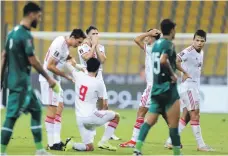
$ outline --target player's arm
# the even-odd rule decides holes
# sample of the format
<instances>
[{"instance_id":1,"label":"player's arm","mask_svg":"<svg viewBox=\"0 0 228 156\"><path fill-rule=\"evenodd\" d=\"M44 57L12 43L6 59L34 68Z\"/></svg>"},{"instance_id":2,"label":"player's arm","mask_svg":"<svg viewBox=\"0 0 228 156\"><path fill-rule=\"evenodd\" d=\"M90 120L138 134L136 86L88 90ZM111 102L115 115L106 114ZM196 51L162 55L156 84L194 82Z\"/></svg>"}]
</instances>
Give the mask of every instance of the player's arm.
<instances>
[{"instance_id":1,"label":"player's arm","mask_svg":"<svg viewBox=\"0 0 228 156\"><path fill-rule=\"evenodd\" d=\"M171 51L170 49L167 49L163 50L163 51L160 57L160 63L161 67L167 68L169 72L169 74L172 80L172 83L176 83L177 79L177 77L175 73L172 68L168 58L169 58L169 56L171 52Z\"/></svg>"},{"instance_id":2,"label":"player's arm","mask_svg":"<svg viewBox=\"0 0 228 156\"><path fill-rule=\"evenodd\" d=\"M96 45L96 51L98 58L103 65L106 59L105 50L103 45Z\"/></svg>"},{"instance_id":3,"label":"player's arm","mask_svg":"<svg viewBox=\"0 0 228 156\"><path fill-rule=\"evenodd\" d=\"M40 62L37 58L34 53L34 46L32 37L28 37L27 39L23 39L23 44L25 48L25 52L27 56L29 62L37 71L39 73L44 77L45 77L48 82L50 86L51 87L52 87L55 92L59 92L61 88L56 82L57 81L55 81L50 77L49 76L43 68Z\"/></svg>"},{"instance_id":4,"label":"player's arm","mask_svg":"<svg viewBox=\"0 0 228 156\"><path fill-rule=\"evenodd\" d=\"M104 109L103 106L104 108L103 103L103 98L98 98L97 104L98 110L103 110Z\"/></svg>"},{"instance_id":5,"label":"player's arm","mask_svg":"<svg viewBox=\"0 0 228 156\"><path fill-rule=\"evenodd\" d=\"M99 105L97 105L99 110L105 110L104 102L103 101L103 94L104 90L103 92L103 86L101 82L100 81L97 83L98 87L98 99L97 104Z\"/></svg>"},{"instance_id":6,"label":"player's arm","mask_svg":"<svg viewBox=\"0 0 228 156\"><path fill-rule=\"evenodd\" d=\"M1 55L1 62L2 60L1 65L1 89L3 86L3 79L5 78L3 78L5 70L6 64L6 53L4 49Z\"/></svg>"},{"instance_id":7,"label":"player's arm","mask_svg":"<svg viewBox=\"0 0 228 156\"><path fill-rule=\"evenodd\" d=\"M51 56L49 60L48 61L47 69L54 73L55 74L65 78L71 81L72 81L72 78L67 75L63 72L59 70L56 66L57 66L58 60L55 60L57 59Z\"/></svg>"},{"instance_id":8,"label":"player's arm","mask_svg":"<svg viewBox=\"0 0 228 156\"><path fill-rule=\"evenodd\" d=\"M87 39L85 40L84 40L82 44L79 48L79 52L82 58L86 61L93 57L96 47L96 46L97 45L92 43L92 47L90 48L88 39Z\"/></svg>"},{"instance_id":9,"label":"player's arm","mask_svg":"<svg viewBox=\"0 0 228 156\"><path fill-rule=\"evenodd\" d=\"M181 65L182 61L187 59L187 54L183 51L177 54L176 63L176 67L179 71L183 73L183 80L184 82L187 78L191 78L188 74L182 67Z\"/></svg>"},{"instance_id":10,"label":"player's arm","mask_svg":"<svg viewBox=\"0 0 228 156\"><path fill-rule=\"evenodd\" d=\"M142 34L138 36L134 39L134 41L142 50L146 50L144 48L144 43L143 42L146 37L151 36L156 36L160 34L160 31L156 29L154 29L150 31Z\"/></svg>"}]
</instances>

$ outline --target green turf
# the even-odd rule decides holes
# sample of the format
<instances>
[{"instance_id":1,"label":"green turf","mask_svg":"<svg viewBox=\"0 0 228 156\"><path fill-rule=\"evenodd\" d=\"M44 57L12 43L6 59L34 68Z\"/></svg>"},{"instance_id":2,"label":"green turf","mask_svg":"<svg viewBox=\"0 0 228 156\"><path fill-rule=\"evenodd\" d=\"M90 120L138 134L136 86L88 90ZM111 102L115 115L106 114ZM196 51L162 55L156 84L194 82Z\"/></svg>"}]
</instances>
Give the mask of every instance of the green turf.
<instances>
[{"instance_id":1,"label":"green turf","mask_svg":"<svg viewBox=\"0 0 228 156\"><path fill-rule=\"evenodd\" d=\"M216 152L200 152L196 151L196 142L193 136L192 131L190 126L187 126L181 135L182 143L184 147L182 151L184 155L228 155L228 114L201 114L201 126L204 140L207 144L216 149ZM32 135L30 129L30 115L23 115L17 122L14 128L14 132L11 140L7 150L7 154L19 154L23 155L28 154L34 154L35 148ZM172 154L171 150L164 149L163 145L168 136L168 130L166 124L161 117L158 124L151 129L143 148L143 154L158 155L163 155ZM122 138L122 141L111 141L112 145L117 145L122 142L130 139L132 132L132 128L134 124L135 120L135 110L117 110L121 116L121 120L119 126L116 131L117 136ZM76 124L74 109L66 108L63 113L62 136L64 140L68 137L74 137L74 141L80 142L80 136ZM95 148L95 151L91 152L78 152L74 151L62 152L50 151L52 154L67 155L73 154L78 155L132 155L132 148L117 148L119 149L115 152L108 151ZM104 131L104 127L97 128L97 135L95 139L95 146L96 146ZM46 138L46 134L43 122L43 144L46 145L47 143ZM3 122L5 114L4 109L1 113L1 122ZM45 110L43 113L43 121L45 116Z\"/></svg>"}]
</instances>

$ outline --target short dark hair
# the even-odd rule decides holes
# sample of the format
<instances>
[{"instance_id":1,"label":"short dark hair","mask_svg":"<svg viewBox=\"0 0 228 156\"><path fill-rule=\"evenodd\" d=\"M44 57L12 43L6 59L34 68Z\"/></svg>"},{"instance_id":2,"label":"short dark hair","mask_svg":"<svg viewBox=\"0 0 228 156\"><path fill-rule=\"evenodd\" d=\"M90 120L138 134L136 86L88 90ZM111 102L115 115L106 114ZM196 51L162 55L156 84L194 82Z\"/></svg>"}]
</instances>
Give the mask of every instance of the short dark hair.
<instances>
[{"instance_id":1,"label":"short dark hair","mask_svg":"<svg viewBox=\"0 0 228 156\"><path fill-rule=\"evenodd\" d=\"M91 30L98 30L96 27L91 25L92 26L89 26L86 30L86 34L88 35Z\"/></svg>"},{"instance_id":2,"label":"short dark hair","mask_svg":"<svg viewBox=\"0 0 228 156\"><path fill-rule=\"evenodd\" d=\"M100 65L100 61L96 58L91 58L86 62L87 64L87 71L90 72L95 72L99 69Z\"/></svg>"},{"instance_id":3,"label":"short dark hair","mask_svg":"<svg viewBox=\"0 0 228 156\"><path fill-rule=\"evenodd\" d=\"M196 31L194 35L194 39L193 37L194 40L196 36L199 36L205 39L206 42L206 32L203 30L200 29Z\"/></svg>"},{"instance_id":4,"label":"short dark hair","mask_svg":"<svg viewBox=\"0 0 228 156\"><path fill-rule=\"evenodd\" d=\"M34 12L38 12L42 10L40 6L33 2L29 2L24 6L23 11L23 16L27 16L29 13Z\"/></svg>"},{"instance_id":5,"label":"short dark hair","mask_svg":"<svg viewBox=\"0 0 228 156\"><path fill-rule=\"evenodd\" d=\"M161 34L156 35L158 36L152 36L157 40L160 38ZM154 29L151 28L146 31L148 32L152 30Z\"/></svg>"},{"instance_id":6,"label":"short dark hair","mask_svg":"<svg viewBox=\"0 0 228 156\"><path fill-rule=\"evenodd\" d=\"M163 35L169 35L170 34L172 29L175 28L176 24L176 22L175 24L172 20L168 19L164 19L161 23L160 25L161 29Z\"/></svg>"},{"instance_id":7,"label":"short dark hair","mask_svg":"<svg viewBox=\"0 0 228 156\"><path fill-rule=\"evenodd\" d=\"M70 35L70 37L74 37L76 39L81 38L85 39L86 37L86 36L82 29L73 29L73 30Z\"/></svg>"}]
</instances>

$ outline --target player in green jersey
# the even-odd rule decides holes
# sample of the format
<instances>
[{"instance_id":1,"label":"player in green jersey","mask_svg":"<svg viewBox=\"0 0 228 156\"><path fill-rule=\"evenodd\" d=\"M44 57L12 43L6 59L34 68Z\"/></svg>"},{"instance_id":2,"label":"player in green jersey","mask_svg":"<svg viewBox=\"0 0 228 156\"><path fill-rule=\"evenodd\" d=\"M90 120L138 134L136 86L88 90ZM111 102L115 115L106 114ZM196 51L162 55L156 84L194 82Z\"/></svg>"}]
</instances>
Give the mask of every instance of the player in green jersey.
<instances>
[{"instance_id":1,"label":"player in green jersey","mask_svg":"<svg viewBox=\"0 0 228 156\"><path fill-rule=\"evenodd\" d=\"M172 42L175 36L175 28L176 24L168 19L164 19L161 23L161 29L163 37L156 41L155 42L152 51L152 55L153 81L153 87L151 93L151 103L146 121L141 127L139 136L136 144L136 148L134 150L134 155L142 155L141 150L146 137L150 129L157 121L160 112L166 112L167 119L169 124L169 131L171 139L172 139L174 155L180 155L180 137L178 133L178 124L180 113L180 106L179 95L177 89L177 77L175 73L176 67L176 54L174 45Z\"/></svg>"},{"instance_id":2,"label":"player in green jersey","mask_svg":"<svg viewBox=\"0 0 228 156\"><path fill-rule=\"evenodd\" d=\"M31 81L31 65L41 74L46 78L50 86L56 92L60 92L61 89L59 85L56 81L49 77L36 57L34 51L33 38L30 31L31 28L36 28L37 25L41 18L41 8L36 4L32 2L28 2L24 7L23 12L23 18L19 25L13 28L13 30L8 34L5 46L5 50L2 55L3 57L2 69L1 74L4 75L6 82L5 81L6 86L9 90L7 109L5 120L1 130L1 155L4 155L6 152L6 148L10 140L10 138L13 132L13 128L17 120L22 113L31 113L31 129L36 147L37 151L36 152L37 155L46 155L48 154L43 147L42 144L41 117L42 115L40 102L33 91ZM5 69L7 69L7 74L5 73Z\"/></svg>"}]
</instances>

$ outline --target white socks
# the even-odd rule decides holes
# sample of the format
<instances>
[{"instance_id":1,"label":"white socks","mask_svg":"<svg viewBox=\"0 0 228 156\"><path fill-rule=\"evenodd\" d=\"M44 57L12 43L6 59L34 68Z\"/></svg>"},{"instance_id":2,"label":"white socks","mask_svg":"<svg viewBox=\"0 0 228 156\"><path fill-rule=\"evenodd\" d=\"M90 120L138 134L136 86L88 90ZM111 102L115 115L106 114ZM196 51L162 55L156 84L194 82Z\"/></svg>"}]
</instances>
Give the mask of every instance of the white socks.
<instances>
[{"instance_id":1,"label":"white socks","mask_svg":"<svg viewBox=\"0 0 228 156\"><path fill-rule=\"evenodd\" d=\"M61 141L61 136L60 138L61 130L61 116L58 114L57 113L55 117L54 130L54 145L56 143L60 143Z\"/></svg>"},{"instance_id":2,"label":"white socks","mask_svg":"<svg viewBox=\"0 0 228 156\"><path fill-rule=\"evenodd\" d=\"M48 144L50 147L53 146L54 142L54 118L52 118L48 116L46 116L45 123L47 134L47 138Z\"/></svg>"},{"instance_id":3,"label":"white socks","mask_svg":"<svg viewBox=\"0 0 228 156\"><path fill-rule=\"evenodd\" d=\"M117 123L114 121L110 121L108 124L108 125L105 130L104 134L101 140L102 144L103 143L109 140L114 133L115 130L118 124L119 123Z\"/></svg>"},{"instance_id":4,"label":"white socks","mask_svg":"<svg viewBox=\"0 0 228 156\"><path fill-rule=\"evenodd\" d=\"M86 149L87 149L85 144L81 143L74 143L73 145L73 149L80 151L86 151Z\"/></svg>"},{"instance_id":5,"label":"white socks","mask_svg":"<svg viewBox=\"0 0 228 156\"><path fill-rule=\"evenodd\" d=\"M179 129L178 127L179 135L181 133L186 126L186 123L184 119L180 118L179 123ZM171 138L169 137L166 142L167 143L172 144Z\"/></svg>"},{"instance_id":6,"label":"white socks","mask_svg":"<svg viewBox=\"0 0 228 156\"><path fill-rule=\"evenodd\" d=\"M138 117L136 120L136 122L134 126L133 132L131 140L136 142L137 141L140 130L140 128L144 122L144 117Z\"/></svg>"},{"instance_id":7,"label":"white socks","mask_svg":"<svg viewBox=\"0 0 228 156\"><path fill-rule=\"evenodd\" d=\"M199 148L205 146L205 145L204 141L202 137L201 128L199 124L199 121L197 120L191 120L190 123L191 121L191 125L193 132L193 133L197 142Z\"/></svg>"}]
</instances>

